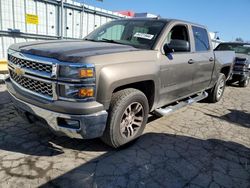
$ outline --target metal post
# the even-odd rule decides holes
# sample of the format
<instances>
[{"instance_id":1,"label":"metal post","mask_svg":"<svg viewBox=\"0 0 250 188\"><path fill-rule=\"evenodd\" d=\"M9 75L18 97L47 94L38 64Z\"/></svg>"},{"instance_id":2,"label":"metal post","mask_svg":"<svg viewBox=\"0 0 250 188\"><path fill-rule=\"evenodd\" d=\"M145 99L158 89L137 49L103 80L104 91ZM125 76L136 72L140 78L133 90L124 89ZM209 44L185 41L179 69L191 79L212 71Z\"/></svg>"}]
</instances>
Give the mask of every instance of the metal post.
<instances>
[{"instance_id":1,"label":"metal post","mask_svg":"<svg viewBox=\"0 0 250 188\"><path fill-rule=\"evenodd\" d=\"M24 0L24 12L25 16L24 14L25 18L25 33L27 33L28 29L26 19L27 9L26 5L27 7L26 2L26 0Z\"/></svg>"},{"instance_id":2,"label":"metal post","mask_svg":"<svg viewBox=\"0 0 250 188\"><path fill-rule=\"evenodd\" d=\"M61 30L61 34L60 32L61 36L61 39L65 38L64 37L64 0L61 0L61 25L60 23L61 27L60 26Z\"/></svg>"},{"instance_id":3,"label":"metal post","mask_svg":"<svg viewBox=\"0 0 250 188\"><path fill-rule=\"evenodd\" d=\"M83 0L82 7L81 15L80 28L80 37L82 40L83 36L83 28L84 24L83 26L84 18L84 10L85 12L84 8L85 9L84 5L84 1Z\"/></svg>"},{"instance_id":4,"label":"metal post","mask_svg":"<svg viewBox=\"0 0 250 188\"><path fill-rule=\"evenodd\" d=\"M49 25L48 20L48 6L47 2L45 2L45 6L46 16L46 35L48 35L48 29ZM58 32L57 30L57 34L58 36ZM57 18L58 20L58 15ZM58 8L57 9L58 11ZM58 22L57 21L57 23L58 23Z\"/></svg>"},{"instance_id":5,"label":"metal post","mask_svg":"<svg viewBox=\"0 0 250 188\"><path fill-rule=\"evenodd\" d=\"M0 34L0 43L2 50L1 52L0 50L0 58L4 57L5 52L4 51L4 47L3 38ZM2 21L2 1L0 0L0 30L3 30Z\"/></svg>"},{"instance_id":6,"label":"metal post","mask_svg":"<svg viewBox=\"0 0 250 188\"><path fill-rule=\"evenodd\" d=\"M35 2L35 7L36 15L38 15L38 13L37 2L35 0L34 4ZM36 34L38 34L39 33L38 28L38 24L36 24Z\"/></svg>"},{"instance_id":7,"label":"metal post","mask_svg":"<svg viewBox=\"0 0 250 188\"><path fill-rule=\"evenodd\" d=\"M12 9L13 23L13 29L16 29L15 24L15 20L16 22L15 17L15 9L14 0L12 0Z\"/></svg>"},{"instance_id":8,"label":"metal post","mask_svg":"<svg viewBox=\"0 0 250 188\"><path fill-rule=\"evenodd\" d=\"M214 31L215 34L214 39L217 40L217 35L219 32L218 31Z\"/></svg>"},{"instance_id":9,"label":"metal post","mask_svg":"<svg viewBox=\"0 0 250 188\"><path fill-rule=\"evenodd\" d=\"M2 5L1 4L2 4L1 0L0 0L0 30L3 30L2 21Z\"/></svg>"}]
</instances>

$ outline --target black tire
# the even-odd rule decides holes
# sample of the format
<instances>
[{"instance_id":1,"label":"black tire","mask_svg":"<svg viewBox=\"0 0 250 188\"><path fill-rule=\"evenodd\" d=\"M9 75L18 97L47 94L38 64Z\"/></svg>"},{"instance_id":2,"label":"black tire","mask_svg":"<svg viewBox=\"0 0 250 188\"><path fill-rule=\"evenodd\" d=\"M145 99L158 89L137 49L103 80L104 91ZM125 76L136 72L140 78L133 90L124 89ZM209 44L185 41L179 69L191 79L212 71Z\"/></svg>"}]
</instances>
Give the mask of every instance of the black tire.
<instances>
[{"instance_id":1,"label":"black tire","mask_svg":"<svg viewBox=\"0 0 250 188\"><path fill-rule=\"evenodd\" d=\"M220 101L223 95L226 85L226 78L224 74L220 73L218 80L214 87L208 92L208 101L211 103L215 103Z\"/></svg>"},{"instance_id":2,"label":"black tire","mask_svg":"<svg viewBox=\"0 0 250 188\"><path fill-rule=\"evenodd\" d=\"M129 88L130 89L125 89L117 92L113 94L111 101L107 123L106 128L102 137L101 138L103 142L112 147L117 148L134 140L139 137L142 133L146 125L148 117L149 109L148 101L145 95L140 91L135 89ZM133 125L132 122L139 124L135 118L140 118L140 126ZM133 137L129 135L129 133L134 133ZM124 138L126 137L125 132L130 138ZM122 132L122 125L124 129L124 132ZM131 120L132 117L133 116L135 120ZM126 114L133 114L131 116ZM131 113L128 113L130 109ZM142 117L136 117L140 115ZM138 111L141 107L142 109ZM133 127L136 129L134 131ZM125 112L126 109L126 113Z\"/></svg>"},{"instance_id":3,"label":"black tire","mask_svg":"<svg viewBox=\"0 0 250 188\"><path fill-rule=\"evenodd\" d=\"M250 78L248 78L244 80L239 82L239 86L242 87L247 87L249 83L249 80Z\"/></svg>"}]
</instances>

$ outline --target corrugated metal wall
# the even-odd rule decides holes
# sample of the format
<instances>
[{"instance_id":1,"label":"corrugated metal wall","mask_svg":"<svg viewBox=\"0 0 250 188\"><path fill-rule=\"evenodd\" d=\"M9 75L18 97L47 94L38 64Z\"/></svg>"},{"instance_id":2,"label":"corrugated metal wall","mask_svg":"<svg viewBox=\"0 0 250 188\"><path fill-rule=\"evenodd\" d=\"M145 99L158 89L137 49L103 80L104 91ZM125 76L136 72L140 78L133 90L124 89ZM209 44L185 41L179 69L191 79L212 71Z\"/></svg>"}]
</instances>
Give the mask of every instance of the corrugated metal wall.
<instances>
[{"instance_id":1,"label":"corrugated metal wall","mask_svg":"<svg viewBox=\"0 0 250 188\"><path fill-rule=\"evenodd\" d=\"M61 38L61 34L63 33L63 38L82 38L99 26L111 20L120 18L125 16L113 12L98 8L78 3L71 0L64 0L63 21L63 26L61 26L61 2L54 0L0 0L0 58L6 58L6 53L8 46L14 43L36 40L42 40L57 39ZM26 18L27 14L34 16L38 19L38 23L28 23ZM62 28L63 32L61 33Z\"/></svg>"}]
</instances>

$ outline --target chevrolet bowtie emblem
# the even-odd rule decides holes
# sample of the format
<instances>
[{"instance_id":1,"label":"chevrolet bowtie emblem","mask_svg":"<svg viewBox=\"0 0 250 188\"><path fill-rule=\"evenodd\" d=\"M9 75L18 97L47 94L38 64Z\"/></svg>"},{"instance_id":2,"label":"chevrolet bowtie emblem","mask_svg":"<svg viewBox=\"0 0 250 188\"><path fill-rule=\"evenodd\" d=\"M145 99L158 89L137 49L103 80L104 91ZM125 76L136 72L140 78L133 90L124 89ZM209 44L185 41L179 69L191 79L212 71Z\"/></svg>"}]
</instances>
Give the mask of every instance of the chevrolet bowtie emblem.
<instances>
[{"instance_id":1,"label":"chevrolet bowtie emblem","mask_svg":"<svg viewBox=\"0 0 250 188\"><path fill-rule=\"evenodd\" d=\"M14 70L14 71L18 76L22 76L26 73L25 72L21 67L16 67Z\"/></svg>"}]
</instances>

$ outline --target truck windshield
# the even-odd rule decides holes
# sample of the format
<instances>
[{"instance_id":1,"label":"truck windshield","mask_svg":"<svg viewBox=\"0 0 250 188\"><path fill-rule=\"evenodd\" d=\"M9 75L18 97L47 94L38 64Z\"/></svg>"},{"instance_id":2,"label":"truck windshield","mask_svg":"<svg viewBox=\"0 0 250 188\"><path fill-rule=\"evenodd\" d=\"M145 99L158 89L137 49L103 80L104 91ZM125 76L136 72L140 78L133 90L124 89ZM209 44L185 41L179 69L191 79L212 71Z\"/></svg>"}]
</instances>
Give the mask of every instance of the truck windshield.
<instances>
[{"instance_id":1,"label":"truck windshield","mask_svg":"<svg viewBox=\"0 0 250 188\"><path fill-rule=\"evenodd\" d=\"M148 49L152 49L152 48L160 34L166 24L166 22L158 20L132 20L127 19L129 20L118 20L110 22L98 28L83 39L92 41L101 42L117 43L126 45L130 45L137 48Z\"/></svg>"},{"instance_id":2,"label":"truck windshield","mask_svg":"<svg viewBox=\"0 0 250 188\"><path fill-rule=\"evenodd\" d=\"M246 55L250 55L250 44L244 44L234 43L236 44L232 43L224 43L226 44L221 44L214 50L219 51L224 51L226 50L235 51L235 53L246 54Z\"/></svg>"}]
</instances>

